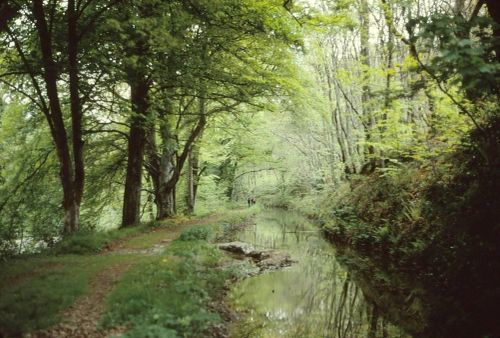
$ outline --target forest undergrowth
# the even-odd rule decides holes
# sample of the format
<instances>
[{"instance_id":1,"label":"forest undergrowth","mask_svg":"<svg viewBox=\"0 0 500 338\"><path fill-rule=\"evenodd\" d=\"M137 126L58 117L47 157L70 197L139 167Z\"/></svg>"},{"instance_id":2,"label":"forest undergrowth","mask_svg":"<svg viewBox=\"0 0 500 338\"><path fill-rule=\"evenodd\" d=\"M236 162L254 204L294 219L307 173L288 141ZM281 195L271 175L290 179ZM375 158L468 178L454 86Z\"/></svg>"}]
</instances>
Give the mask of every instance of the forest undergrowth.
<instances>
[{"instance_id":1,"label":"forest undergrowth","mask_svg":"<svg viewBox=\"0 0 500 338\"><path fill-rule=\"evenodd\" d=\"M430 306L420 307L415 311L425 311L426 323L435 323L413 334L428 334L446 336L453 332L461 337L477 336L478 326L482 328L482 334L495 336L500 330L496 314L497 301L500 295L500 250L498 246L500 210L500 160L498 154L500 147L500 120L494 119L484 130L489 136L486 143L477 130L455 152L424 163L411 163L388 170L377 170L370 175L353 177L343 188L330 194L312 216L319 219L327 236L342 247L353 249L357 252L370 257L387 276L381 285L389 283L389 288L400 289L411 289Z\"/></svg>"}]
</instances>

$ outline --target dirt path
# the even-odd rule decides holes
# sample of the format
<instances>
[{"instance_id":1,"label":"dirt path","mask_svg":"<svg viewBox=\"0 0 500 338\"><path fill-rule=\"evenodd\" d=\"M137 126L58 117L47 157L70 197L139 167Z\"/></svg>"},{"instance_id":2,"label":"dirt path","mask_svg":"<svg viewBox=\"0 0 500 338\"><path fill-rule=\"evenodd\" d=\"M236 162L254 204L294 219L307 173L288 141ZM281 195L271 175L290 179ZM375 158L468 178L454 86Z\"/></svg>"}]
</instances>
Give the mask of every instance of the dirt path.
<instances>
[{"instance_id":1,"label":"dirt path","mask_svg":"<svg viewBox=\"0 0 500 338\"><path fill-rule=\"evenodd\" d=\"M98 325L101 317L105 309L105 304L104 300L113 287L124 274L135 262L124 262L108 267L100 272L91 282L88 293L81 297L69 308L62 315L63 321L49 329L37 332L27 337L48 338L68 337L93 338L107 337L114 334L119 333L120 329L105 332L98 329Z\"/></svg>"},{"instance_id":2,"label":"dirt path","mask_svg":"<svg viewBox=\"0 0 500 338\"><path fill-rule=\"evenodd\" d=\"M106 307L106 298L116 284L131 267L141 261L132 255L159 255L175 239L186 229L192 226L206 224L217 220L218 215L212 215L200 220L189 220L172 227L159 228L122 240L113 244L100 255L121 254L131 254L130 260L109 266L98 273L91 281L88 292L76 300L76 302L63 313L61 322L50 328L25 335L31 338L60 338L64 337L87 338L100 338L113 336L124 332L126 328L117 328L106 331L99 330L99 324Z\"/></svg>"}]
</instances>

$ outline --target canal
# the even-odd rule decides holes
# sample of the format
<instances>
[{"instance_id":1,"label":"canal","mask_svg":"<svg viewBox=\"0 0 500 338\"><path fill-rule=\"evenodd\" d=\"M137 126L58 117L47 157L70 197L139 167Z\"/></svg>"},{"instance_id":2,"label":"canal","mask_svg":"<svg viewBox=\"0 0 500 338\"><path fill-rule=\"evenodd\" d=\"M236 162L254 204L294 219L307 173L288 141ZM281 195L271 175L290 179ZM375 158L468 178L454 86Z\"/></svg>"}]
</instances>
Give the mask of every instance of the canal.
<instances>
[{"instance_id":1,"label":"canal","mask_svg":"<svg viewBox=\"0 0 500 338\"><path fill-rule=\"evenodd\" d=\"M270 248L288 252L297 262L290 267L241 280L233 286L229 299L235 309L242 313L243 320L235 324L231 331L231 337L260 337L264 338L287 337L336 337L407 337L402 330L388 322L373 303L367 300L362 289L353 278L353 274L344 262L345 257L340 255L335 249L323 236L318 226L299 214L279 209L266 209L256 217L255 224L241 231L238 235L238 240L252 244L255 248Z\"/></svg>"}]
</instances>

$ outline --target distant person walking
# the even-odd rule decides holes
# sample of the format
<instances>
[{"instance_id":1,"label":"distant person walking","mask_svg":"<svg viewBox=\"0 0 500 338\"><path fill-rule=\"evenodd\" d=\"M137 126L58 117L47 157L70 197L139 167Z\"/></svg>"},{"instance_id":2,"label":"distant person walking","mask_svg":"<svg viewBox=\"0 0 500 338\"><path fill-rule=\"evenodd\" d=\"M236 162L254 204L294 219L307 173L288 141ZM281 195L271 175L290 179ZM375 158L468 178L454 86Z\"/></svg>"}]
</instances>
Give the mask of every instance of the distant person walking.
<instances>
[{"instance_id":1,"label":"distant person walking","mask_svg":"<svg viewBox=\"0 0 500 338\"><path fill-rule=\"evenodd\" d=\"M256 204L256 198L254 197L248 197L247 199L248 207L250 207L255 204Z\"/></svg>"}]
</instances>

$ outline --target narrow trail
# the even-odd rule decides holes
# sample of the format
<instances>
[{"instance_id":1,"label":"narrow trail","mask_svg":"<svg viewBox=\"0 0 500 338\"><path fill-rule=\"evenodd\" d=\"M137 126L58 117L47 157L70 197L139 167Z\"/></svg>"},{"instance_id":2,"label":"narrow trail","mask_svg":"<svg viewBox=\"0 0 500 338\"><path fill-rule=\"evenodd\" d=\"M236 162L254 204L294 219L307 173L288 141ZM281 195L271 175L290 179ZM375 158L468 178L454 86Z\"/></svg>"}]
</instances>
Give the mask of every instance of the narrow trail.
<instances>
[{"instance_id":1,"label":"narrow trail","mask_svg":"<svg viewBox=\"0 0 500 338\"><path fill-rule=\"evenodd\" d=\"M88 293L81 297L69 308L62 315L63 321L49 329L37 332L28 337L46 338L69 337L94 338L107 337L124 331L122 327L109 331L102 331L97 328L101 317L105 309L105 304L104 300L113 287L121 278L129 268L135 264L135 260L130 262L124 262L110 266L100 272L91 282Z\"/></svg>"},{"instance_id":2,"label":"narrow trail","mask_svg":"<svg viewBox=\"0 0 500 338\"><path fill-rule=\"evenodd\" d=\"M130 260L111 265L100 271L91 281L87 292L76 300L74 304L63 312L61 322L47 329L34 332L25 336L31 338L61 338L65 337L92 338L101 338L114 336L126 331L127 327L118 327L111 330L103 331L98 327L106 306L106 298L116 284L130 268L141 261L138 257L146 255L158 255L187 228L196 225L207 224L217 220L217 214L198 220L191 220L183 222L173 227L159 228L116 242L99 255L130 254Z\"/></svg>"}]
</instances>

